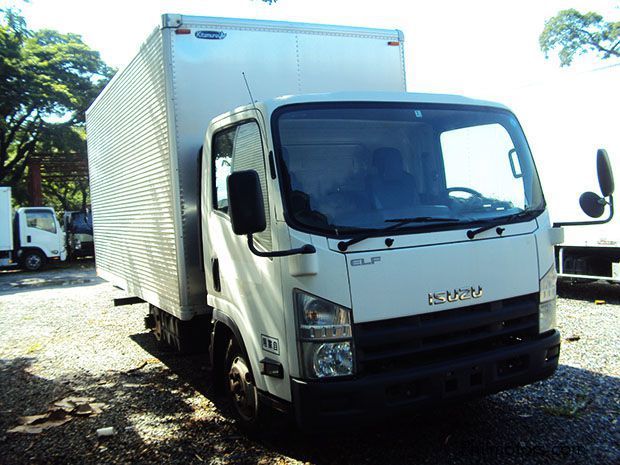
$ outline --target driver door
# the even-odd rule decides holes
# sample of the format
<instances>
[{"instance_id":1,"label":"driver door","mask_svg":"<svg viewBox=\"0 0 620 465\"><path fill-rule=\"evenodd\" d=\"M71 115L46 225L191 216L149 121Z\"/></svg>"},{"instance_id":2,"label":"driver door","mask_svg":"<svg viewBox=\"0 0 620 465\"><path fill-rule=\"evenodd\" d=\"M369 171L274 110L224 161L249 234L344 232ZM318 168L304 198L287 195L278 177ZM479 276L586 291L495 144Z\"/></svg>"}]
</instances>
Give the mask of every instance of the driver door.
<instances>
[{"instance_id":1,"label":"driver door","mask_svg":"<svg viewBox=\"0 0 620 465\"><path fill-rule=\"evenodd\" d=\"M267 186L266 151L262 138L259 123L260 114L253 110L238 114L215 125L210 132L209 154L203 164L211 171L207 185L206 216L203 220L203 229L206 233L204 258L209 304L218 312L223 313L235 323L241 333L255 376L261 371L257 362L268 355L273 358L286 360L286 356L279 343L266 354L262 342L265 335L277 341L284 341L284 319L281 314L282 300L280 285L280 261L269 258L258 257L249 250L246 237L234 235L228 211L228 195L226 182L229 174L235 171L254 170L259 174L265 206L266 230L254 235L256 247L264 251L273 251L271 225L275 220ZM281 380L256 376L257 386L261 389L278 390L273 384L284 384Z\"/></svg>"}]
</instances>

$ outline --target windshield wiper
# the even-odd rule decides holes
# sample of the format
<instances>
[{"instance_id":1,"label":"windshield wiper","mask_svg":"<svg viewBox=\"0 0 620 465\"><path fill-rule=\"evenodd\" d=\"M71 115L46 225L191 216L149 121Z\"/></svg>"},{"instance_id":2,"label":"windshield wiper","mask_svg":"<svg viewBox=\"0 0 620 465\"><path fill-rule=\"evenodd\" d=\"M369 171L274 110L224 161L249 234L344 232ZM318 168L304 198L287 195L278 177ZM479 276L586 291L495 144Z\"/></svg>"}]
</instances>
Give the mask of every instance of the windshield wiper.
<instances>
[{"instance_id":1,"label":"windshield wiper","mask_svg":"<svg viewBox=\"0 0 620 465\"><path fill-rule=\"evenodd\" d=\"M543 209L528 209L514 214L496 218L493 218L489 223L474 230L467 230L467 237L470 239L474 239L478 234L491 229L497 226L497 230L496 231L498 235L502 235L505 229L498 226L505 224L510 224L518 221L524 218L533 217L543 212Z\"/></svg>"},{"instance_id":2,"label":"windshield wiper","mask_svg":"<svg viewBox=\"0 0 620 465\"><path fill-rule=\"evenodd\" d=\"M393 224L385 228L370 231L362 233L346 241L340 241L337 246L340 251L345 251L352 245L360 242L368 238L380 236L389 231L394 230L411 223L429 223L440 222L444 223L448 222L453 223L457 223L461 221L456 218L435 217L425 216L419 216L421 217L402 218L388 219L384 221Z\"/></svg>"}]
</instances>

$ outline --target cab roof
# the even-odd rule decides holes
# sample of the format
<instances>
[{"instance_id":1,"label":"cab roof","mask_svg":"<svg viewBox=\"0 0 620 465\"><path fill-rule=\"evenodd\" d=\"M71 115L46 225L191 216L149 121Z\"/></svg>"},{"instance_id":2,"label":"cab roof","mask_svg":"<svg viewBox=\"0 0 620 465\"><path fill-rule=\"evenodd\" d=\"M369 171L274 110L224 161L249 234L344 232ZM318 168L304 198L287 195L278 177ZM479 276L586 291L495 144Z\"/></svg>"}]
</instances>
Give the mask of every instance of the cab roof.
<instances>
[{"instance_id":1,"label":"cab roof","mask_svg":"<svg viewBox=\"0 0 620 465\"><path fill-rule=\"evenodd\" d=\"M236 113L256 107L263 111L265 115L269 115L278 108L287 105L311 103L342 102L374 102L399 103L444 104L478 106L490 107L509 110L506 106L496 102L474 99L458 95L422 93L392 92L334 92L332 93L323 93L282 96L256 103L255 105L245 105L214 118L218 120Z\"/></svg>"}]
</instances>

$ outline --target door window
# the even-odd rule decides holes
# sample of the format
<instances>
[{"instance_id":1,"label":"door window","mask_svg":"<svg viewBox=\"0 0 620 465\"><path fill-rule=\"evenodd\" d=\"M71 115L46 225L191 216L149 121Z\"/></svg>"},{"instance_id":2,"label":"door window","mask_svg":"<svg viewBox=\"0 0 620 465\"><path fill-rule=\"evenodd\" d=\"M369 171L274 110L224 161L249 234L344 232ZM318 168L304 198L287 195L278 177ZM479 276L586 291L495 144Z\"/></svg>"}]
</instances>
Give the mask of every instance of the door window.
<instances>
[{"instance_id":1,"label":"door window","mask_svg":"<svg viewBox=\"0 0 620 465\"><path fill-rule=\"evenodd\" d=\"M31 228L39 229L45 231L55 234L57 232L55 219L51 211L43 210L38 211L30 211L26 213L27 226Z\"/></svg>"},{"instance_id":2,"label":"door window","mask_svg":"<svg viewBox=\"0 0 620 465\"><path fill-rule=\"evenodd\" d=\"M214 178L213 187L214 208L224 212L228 212L228 196L226 182L228 175L233 171L253 170L258 173L261 186L265 210L266 228L263 232L254 235L255 239L267 249L271 249L271 237L269 207L266 172L262 142L259 127L256 122L251 121L223 130L215 135L213 141L213 173Z\"/></svg>"},{"instance_id":3,"label":"door window","mask_svg":"<svg viewBox=\"0 0 620 465\"><path fill-rule=\"evenodd\" d=\"M213 141L213 169L214 183L213 200L214 208L224 212L228 212L228 198L226 182L232 168L232 162L233 146L236 128L232 127L220 132L215 135Z\"/></svg>"}]
</instances>

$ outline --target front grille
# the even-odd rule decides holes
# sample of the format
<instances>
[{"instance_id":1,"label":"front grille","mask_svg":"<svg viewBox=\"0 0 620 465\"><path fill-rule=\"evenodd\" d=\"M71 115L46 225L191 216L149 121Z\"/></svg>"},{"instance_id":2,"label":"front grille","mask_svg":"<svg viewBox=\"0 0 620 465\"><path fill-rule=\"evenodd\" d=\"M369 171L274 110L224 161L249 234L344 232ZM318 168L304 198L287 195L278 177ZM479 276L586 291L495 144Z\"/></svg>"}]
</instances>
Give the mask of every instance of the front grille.
<instances>
[{"instance_id":1,"label":"front grille","mask_svg":"<svg viewBox=\"0 0 620 465\"><path fill-rule=\"evenodd\" d=\"M378 373L416 367L481 353L531 340L538 336L538 293L514 298L455 309L393 319L355 324L354 333L359 373Z\"/></svg>"}]
</instances>

